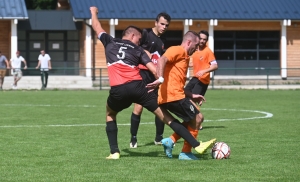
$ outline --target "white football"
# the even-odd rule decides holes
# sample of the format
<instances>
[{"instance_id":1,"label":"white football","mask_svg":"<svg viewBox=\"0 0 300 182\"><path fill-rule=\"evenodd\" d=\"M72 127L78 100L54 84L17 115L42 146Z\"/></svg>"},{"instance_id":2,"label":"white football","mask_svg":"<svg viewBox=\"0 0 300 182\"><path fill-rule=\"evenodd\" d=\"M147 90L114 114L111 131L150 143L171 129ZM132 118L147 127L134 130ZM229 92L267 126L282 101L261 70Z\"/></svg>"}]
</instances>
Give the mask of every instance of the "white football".
<instances>
[{"instance_id":1,"label":"white football","mask_svg":"<svg viewBox=\"0 0 300 182\"><path fill-rule=\"evenodd\" d=\"M230 155L231 151L229 146L224 142L217 142L217 144L216 142L212 148L211 152L212 158L217 159L228 159Z\"/></svg>"}]
</instances>

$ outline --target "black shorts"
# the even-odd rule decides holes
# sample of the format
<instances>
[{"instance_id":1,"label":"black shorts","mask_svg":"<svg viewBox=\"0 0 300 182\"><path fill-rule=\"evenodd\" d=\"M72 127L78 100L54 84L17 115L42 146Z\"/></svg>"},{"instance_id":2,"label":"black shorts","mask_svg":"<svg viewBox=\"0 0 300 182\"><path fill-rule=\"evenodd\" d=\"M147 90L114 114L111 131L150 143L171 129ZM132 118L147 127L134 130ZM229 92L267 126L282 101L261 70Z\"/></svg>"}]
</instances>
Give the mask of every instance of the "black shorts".
<instances>
[{"instance_id":1,"label":"black shorts","mask_svg":"<svg viewBox=\"0 0 300 182\"><path fill-rule=\"evenodd\" d=\"M195 94L199 94L203 96L204 96L207 90L208 86L207 84L203 84L198 78L194 77L188 82L188 83L185 87L184 89L191 92L191 93Z\"/></svg>"},{"instance_id":2,"label":"black shorts","mask_svg":"<svg viewBox=\"0 0 300 182\"><path fill-rule=\"evenodd\" d=\"M140 74L143 80L146 84L154 82L156 79L152 73L148 70L142 69L140 69Z\"/></svg>"},{"instance_id":3,"label":"black shorts","mask_svg":"<svg viewBox=\"0 0 300 182\"><path fill-rule=\"evenodd\" d=\"M126 108L128 108L132 103L136 103L141 105L145 108L151 112L155 111L158 108L157 97L153 92L148 93L148 88L147 90L145 83L141 80L137 80L139 81L132 81L128 83L116 86L112 86L109 95L107 99L107 105L113 110L117 112L119 112Z\"/></svg>"},{"instance_id":4,"label":"black shorts","mask_svg":"<svg viewBox=\"0 0 300 182\"><path fill-rule=\"evenodd\" d=\"M184 121L189 121L193 119L200 113L197 107L191 102L189 98L185 98L180 100L167 103L166 103L159 105L159 106L167 110L176 115L176 116L180 118Z\"/></svg>"}]
</instances>

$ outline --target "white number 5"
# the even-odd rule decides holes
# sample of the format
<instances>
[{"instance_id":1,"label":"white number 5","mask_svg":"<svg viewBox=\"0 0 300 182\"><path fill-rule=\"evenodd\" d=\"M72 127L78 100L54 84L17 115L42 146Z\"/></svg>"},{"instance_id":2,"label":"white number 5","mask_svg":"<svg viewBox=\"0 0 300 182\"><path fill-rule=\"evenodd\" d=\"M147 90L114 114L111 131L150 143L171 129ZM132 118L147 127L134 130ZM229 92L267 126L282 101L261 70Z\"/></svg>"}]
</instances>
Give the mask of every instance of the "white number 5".
<instances>
[{"instance_id":1,"label":"white number 5","mask_svg":"<svg viewBox=\"0 0 300 182\"><path fill-rule=\"evenodd\" d=\"M125 51L124 53L123 49L127 49L127 47L120 47L119 52L118 50L117 58L120 59L124 59L125 57ZM119 55L120 53L121 55L122 56Z\"/></svg>"}]
</instances>

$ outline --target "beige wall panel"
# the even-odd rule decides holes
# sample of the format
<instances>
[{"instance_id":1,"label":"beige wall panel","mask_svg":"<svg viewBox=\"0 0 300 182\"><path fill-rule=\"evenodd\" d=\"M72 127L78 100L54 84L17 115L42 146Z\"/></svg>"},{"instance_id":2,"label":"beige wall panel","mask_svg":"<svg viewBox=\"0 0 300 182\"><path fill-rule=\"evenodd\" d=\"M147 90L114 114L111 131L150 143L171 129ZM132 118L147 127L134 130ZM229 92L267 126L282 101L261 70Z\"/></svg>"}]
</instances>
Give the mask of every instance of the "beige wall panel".
<instances>
[{"instance_id":1,"label":"beige wall panel","mask_svg":"<svg viewBox=\"0 0 300 182\"><path fill-rule=\"evenodd\" d=\"M85 60L86 62L85 57L85 37L86 31L84 22L82 22L82 26L83 26L82 30L80 32L80 68L85 68ZM80 75L85 75L85 70L81 69L80 71Z\"/></svg>"},{"instance_id":2,"label":"beige wall panel","mask_svg":"<svg viewBox=\"0 0 300 182\"><path fill-rule=\"evenodd\" d=\"M2 53L2 54L6 56L9 61L10 57L11 53L10 54L11 46L11 21L9 20L0 20L0 50Z\"/></svg>"},{"instance_id":3,"label":"beige wall panel","mask_svg":"<svg viewBox=\"0 0 300 182\"><path fill-rule=\"evenodd\" d=\"M300 75L300 24L299 22L297 23L292 23L292 26L288 26L287 29L287 68L296 68L292 70L288 70L288 76L291 77L295 77L295 76L299 77Z\"/></svg>"}]
</instances>

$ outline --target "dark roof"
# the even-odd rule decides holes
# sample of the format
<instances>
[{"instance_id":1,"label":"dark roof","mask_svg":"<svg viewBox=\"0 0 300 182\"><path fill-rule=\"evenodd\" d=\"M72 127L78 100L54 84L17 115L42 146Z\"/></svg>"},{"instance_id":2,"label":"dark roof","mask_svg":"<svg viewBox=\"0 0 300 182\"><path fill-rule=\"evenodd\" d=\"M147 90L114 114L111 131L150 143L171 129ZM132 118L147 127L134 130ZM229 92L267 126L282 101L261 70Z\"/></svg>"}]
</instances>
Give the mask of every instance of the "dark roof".
<instances>
[{"instance_id":1,"label":"dark roof","mask_svg":"<svg viewBox=\"0 0 300 182\"><path fill-rule=\"evenodd\" d=\"M206 20L210 19L229 20L281 20L285 19L300 20L300 0L69 0L73 13L75 19L90 19L90 13L89 6L97 6L99 10L98 17L100 19L108 19L112 18L125 19L154 19L158 13L163 11L168 13L173 19L201 19Z\"/></svg>"},{"instance_id":2,"label":"dark roof","mask_svg":"<svg viewBox=\"0 0 300 182\"><path fill-rule=\"evenodd\" d=\"M0 0L0 19L28 19L28 16L26 7L25 2L24 0Z\"/></svg>"},{"instance_id":3,"label":"dark roof","mask_svg":"<svg viewBox=\"0 0 300 182\"><path fill-rule=\"evenodd\" d=\"M30 10L28 11L29 19L25 21L20 21L18 25L18 29L23 30L76 30L81 29L82 23L80 22L74 22L73 19L73 15L71 11L69 10L58 10L60 11L54 10Z\"/></svg>"}]
</instances>

